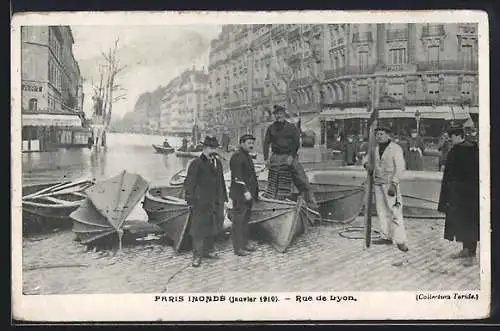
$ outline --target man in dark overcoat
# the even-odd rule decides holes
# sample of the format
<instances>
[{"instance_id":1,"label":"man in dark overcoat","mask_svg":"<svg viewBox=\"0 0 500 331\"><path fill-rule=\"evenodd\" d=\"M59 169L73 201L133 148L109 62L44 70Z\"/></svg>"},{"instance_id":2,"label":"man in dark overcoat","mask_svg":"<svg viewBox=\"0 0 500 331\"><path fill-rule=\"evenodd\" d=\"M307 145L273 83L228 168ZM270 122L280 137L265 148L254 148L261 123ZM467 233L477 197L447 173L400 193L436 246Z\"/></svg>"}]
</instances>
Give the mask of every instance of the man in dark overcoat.
<instances>
[{"instance_id":1,"label":"man in dark overcoat","mask_svg":"<svg viewBox=\"0 0 500 331\"><path fill-rule=\"evenodd\" d=\"M240 146L238 150L233 154L230 160L231 178L230 195L233 205L232 238L234 253L240 256L246 256L251 252L256 250L254 246L248 244L248 229L253 202L257 201L259 189L258 182L253 161L250 153L254 148L255 137L249 134L245 134L239 140Z\"/></svg>"},{"instance_id":2,"label":"man in dark overcoat","mask_svg":"<svg viewBox=\"0 0 500 331\"><path fill-rule=\"evenodd\" d=\"M312 208L317 209L318 206L312 193L310 184L307 176L303 168L298 159L298 152L300 145L300 133L296 126L286 120L286 108L275 104L273 112L275 120L267 129L263 144L263 154L267 167L276 169L285 168L291 173L292 181L306 201ZM271 148L271 156L269 156L269 148Z\"/></svg>"},{"instance_id":3,"label":"man in dark overcoat","mask_svg":"<svg viewBox=\"0 0 500 331\"><path fill-rule=\"evenodd\" d=\"M224 219L224 203L228 201L227 193L223 175L223 167L221 161L217 159L216 149L219 145L216 138L207 136L204 141L202 154L190 163L184 184L186 200L191 208L190 230L193 246L193 267L198 267L201 263L201 258L218 258L218 255L214 252L214 240L215 236L222 232Z\"/></svg>"},{"instance_id":4,"label":"man in dark overcoat","mask_svg":"<svg viewBox=\"0 0 500 331\"><path fill-rule=\"evenodd\" d=\"M456 254L451 255L454 258L463 258L463 265L470 266L473 264L479 239L479 152L477 144L472 143L465 140L465 134L463 128L459 127L455 127L450 129L448 133L453 146L448 154L444 170L440 195L438 210L445 213L446 217L444 233L444 238L450 241L456 240L463 243L463 249Z\"/></svg>"},{"instance_id":5,"label":"man in dark overcoat","mask_svg":"<svg viewBox=\"0 0 500 331\"><path fill-rule=\"evenodd\" d=\"M423 171L423 159L425 146L422 138L418 134L417 129L412 129L410 135L407 140L408 142L407 170L419 171Z\"/></svg>"}]
</instances>

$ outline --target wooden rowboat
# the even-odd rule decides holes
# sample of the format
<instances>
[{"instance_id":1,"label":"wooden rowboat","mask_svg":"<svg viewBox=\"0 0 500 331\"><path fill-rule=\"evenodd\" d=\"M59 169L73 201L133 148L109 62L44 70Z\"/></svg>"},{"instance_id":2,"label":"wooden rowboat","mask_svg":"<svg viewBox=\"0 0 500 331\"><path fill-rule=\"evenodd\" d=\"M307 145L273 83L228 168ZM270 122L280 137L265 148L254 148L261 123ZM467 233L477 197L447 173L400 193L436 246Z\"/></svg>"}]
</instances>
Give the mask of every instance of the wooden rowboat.
<instances>
[{"instance_id":1,"label":"wooden rowboat","mask_svg":"<svg viewBox=\"0 0 500 331\"><path fill-rule=\"evenodd\" d=\"M175 150L174 148L170 147L165 147L160 145L152 144L153 149L158 153L167 154L173 153Z\"/></svg>"},{"instance_id":2,"label":"wooden rowboat","mask_svg":"<svg viewBox=\"0 0 500 331\"><path fill-rule=\"evenodd\" d=\"M180 186L159 186L150 188L146 193L143 203L143 208L148 216L148 222L152 223L162 228L165 236L172 244L176 252L178 252L191 249L191 242L189 234L190 208L184 198L184 189L182 185ZM228 219L224 223L223 231L229 227Z\"/></svg>"},{"instance_id":3,"label":"wooden rowboat","mask_svg":"<svg viewBox=\"0 0 500 331\"><path fill-rule=\"evenodd\" d=\"M406 171L403 176L400 182L400 187L403 200L403 216L410 218L444 218L444 214L437 211L442 177L442 173L438 172L412 171ZM313 186L318 185L346 186L355 189L364 189L364 183L366 179L366 172L360 167L345 167L334 170L319 170L307 172L309 179Z\"/></svg>"},{"instance_id":4,"label":"wooden rowboat","mask_svg":"<svg viewBox=\"0 0 500 331\"><path fill-rule=\"evenodd\" d=\"M78 208L86 198L85 190L95 184L92 180L84 179L83 180L29 185L23 186L22 193L23 194L22 203L23 234L30 234L44 232L56 229L68 229L72 227L72 221L69 216L72 212Z\"/></svg>"},{"instance_id":5,"label":"wooden rowboat","mask_svg":"<svg viewBox=\"0 0 500 331\"><path fill-rule=\"evenodd\" d=\"M253 205L250 218L250 226L267 237L273 246L278 252L282 253L286 252L296 237L306 232L311 225L313 225L315 219L319 218L319 213L307 208L302 199L297 202L286 200L279 200L266 198L263 192L259 196L260 199ZM228 215L229 219L233 219L233 210L231 206L228 209Z\"/></svg>"},{"instance_id":6,"label":"wooden rowboat","mask_svg":"<svg viewBox=\"0 0 500 331\"><path fill-rule=\"evenodd\" d=\"M185 151L175 151L175 155L178 157L191 158L195 158L201 155L202 152L200 151L193 152Z\"/></svg>"}]
</instances>

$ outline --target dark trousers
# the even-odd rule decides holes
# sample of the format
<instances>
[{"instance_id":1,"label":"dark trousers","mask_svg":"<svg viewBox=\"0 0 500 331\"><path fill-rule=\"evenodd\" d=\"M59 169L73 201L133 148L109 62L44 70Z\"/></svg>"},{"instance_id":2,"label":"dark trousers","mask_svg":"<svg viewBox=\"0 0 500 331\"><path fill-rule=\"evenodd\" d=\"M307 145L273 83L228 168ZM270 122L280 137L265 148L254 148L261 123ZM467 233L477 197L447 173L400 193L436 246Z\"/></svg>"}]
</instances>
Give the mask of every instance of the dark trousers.
<instances>
[{"instance_id":1,"label":"dark trousers","mask_svg":"<svg viewBox=\"0 0 500 331\"><path fill-rule=\"evenodd\" d=\"M237 200L233 199L233 210L232 233L232 239L233 247L234 251L240 250L246 248L248 243L249 227L250 216L252 207L252 201L247 201L240 199Z\"/></svg>"},{"instance_id":2,"label":"dark trousers","mask_svg":"<svg viewBox=\"0 0 500 331\"><path fill-rule=\"evenodd\" d=\"M306 174L303 167L299 162L297 157L294 157L292 162L290 166L288 166L287 161L289 155L281 154L272 154L270 158L270 167L288 168L292 176L292 180L295 186L296 186L300 193L309 192L310 190L310 185Z\"/></svg>"},{"instance_id":3,"label":"dark trousers","mask_svg":"<svg viewBox=\"0 0 500 331\"><path fill-rule=\"evenodd\" d=\"M476 254L477 246L477 242L469 241L471 242L463 242L463 247L464 249L468 249L471 254L474 255Z\"/></svg>"},{"instance_id":4,"label":"dark trousers","mask_svg":"<svg viewBox=\"0 0 500 331\"><path fill-rule=\"evenodd\" d=\"M193 253L193 257L196 258L200 258L206 256L206 255L214 250L214 237L212 236L207 236L205 237L192 237Z\"/></svg>"}]
</instances>

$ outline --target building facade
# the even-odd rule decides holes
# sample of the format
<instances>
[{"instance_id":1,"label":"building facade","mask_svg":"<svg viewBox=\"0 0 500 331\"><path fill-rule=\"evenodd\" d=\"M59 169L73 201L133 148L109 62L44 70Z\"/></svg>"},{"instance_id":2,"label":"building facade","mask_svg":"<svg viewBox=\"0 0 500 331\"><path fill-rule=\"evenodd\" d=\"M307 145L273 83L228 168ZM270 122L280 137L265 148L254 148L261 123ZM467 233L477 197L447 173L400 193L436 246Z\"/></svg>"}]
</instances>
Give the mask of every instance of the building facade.
<instances>
[{"instance_id":1,"label":"building facade","mask_svg":"<svg viewBox=\"0 0 500 331\"><path fill-rule=\"evenodd\" d=\"M208 92L208 77L205 70L197 70L194 68L187 70L169 82L161 102L160 109L160 131L167 135L182 136L191 136L195 125L201 130L205 119L204 108L207 100Z\"/></svg>"},{"instance_id":2,"label":"building facade","mask_svg":"<svg viewBox=\"0 0 500 331\"><path fill-rule=\"evenodd\" d=\"M357 24L291 25L282 24L260 25L224 25L218 38L212 41L209 59L209 91L207 113L212 114L210 123L216 134L228 131L234 139L244 131L263 131L258 128L268 121L272 105L278 103L287 105L291 113L300 116L303 130L311 130L316 133L321 144L325 144L340 133L366 134L371 102L376 97L382 123L392 126L398 134L407 134L410 128L418 126L422 135L435 136L441 133L444 125L451 120L463 120L470 115L477 120L478 104L478 49L476 24Z\"/></svg>"},{"instance_id":3,"label":"building facade","mask_svg":"<svg viewBox=\"0 0 500 331\"><path fill-rule=\"evenodd\" d=\"M21 73L22 88L21 95L22 102L23 150L46 150L58 145L86 144L87 134L80 134L83 129L82 125L84 96L82 87L83 83L78 64L74 57L72 48L74 41L70 26L22 26L21 33L22 54Z\"/></svg>"}]
</instances>

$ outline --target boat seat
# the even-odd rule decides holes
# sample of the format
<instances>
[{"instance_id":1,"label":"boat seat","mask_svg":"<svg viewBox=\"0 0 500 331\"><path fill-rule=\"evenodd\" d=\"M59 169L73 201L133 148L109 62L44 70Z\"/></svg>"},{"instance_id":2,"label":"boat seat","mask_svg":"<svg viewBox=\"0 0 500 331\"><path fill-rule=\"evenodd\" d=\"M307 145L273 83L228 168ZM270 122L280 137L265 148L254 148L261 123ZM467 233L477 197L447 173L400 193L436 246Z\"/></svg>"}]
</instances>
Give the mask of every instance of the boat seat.
<instances>
[{"instance_id":1,"label":"boat seat","mask_svg":"<svg viewBox=\"0 0 500 331\"><path fill-rule=\"evenodd\" d=\"M292 177L291 172L287 169L277 169L271 168L268 172L268 181L265 194L265 197L273 199L281 200L285 200L289 198L292 192Z\"/></svg>"}]
</instances>

